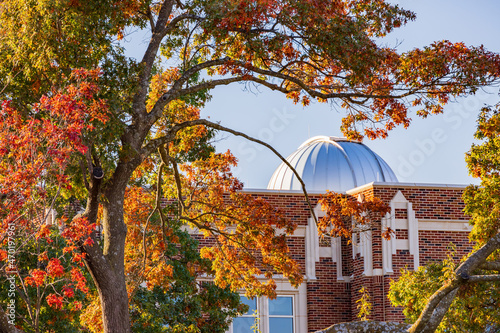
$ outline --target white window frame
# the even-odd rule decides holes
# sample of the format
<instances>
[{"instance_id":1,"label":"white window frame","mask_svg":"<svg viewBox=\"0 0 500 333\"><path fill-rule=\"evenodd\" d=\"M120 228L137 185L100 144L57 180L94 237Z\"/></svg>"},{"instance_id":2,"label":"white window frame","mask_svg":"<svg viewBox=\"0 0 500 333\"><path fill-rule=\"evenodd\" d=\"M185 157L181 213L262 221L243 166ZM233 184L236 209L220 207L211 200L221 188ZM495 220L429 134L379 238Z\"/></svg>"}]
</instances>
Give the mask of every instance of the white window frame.
<instances>
[{"instance_id":1,"label":"white window frame","mask_svg":"<svg viewBox=\"0 0 500 333\"><path fill-rule=\"evenodd\" d=\"M269 317L276 317L293 318L293 332L295 333L308 332L307 321L307 287L305 282L296 289L291 286L287 280L280 280L276 279L277 287L277 297L292 297L292 316L276 316L278 315L269 316L269 301L267 297L257 297L257 304L258 326L261 333L273 333L269 331ZM234 333L232 323L228 332L229 333Z\"/></svg>"},{"instance_id":2,"label":"white window frame","mask_svg":"<svg viewBox=\"0 0 500 333\"><path fill-rule=\"evenodd\" d=\"M269 302L272 300L266 299L268 307L266 314L267 315L267 319L268 333L270 330L270 324L271 318L291 318L292 320L292 333L297 333L296 325L295 312L296 314L295 303L296 305L295 295L286 295L280 294L282 295L277 295L277 298L291 298L292 302L292 315L270 315Z\"/></svg>"}]
</instances>

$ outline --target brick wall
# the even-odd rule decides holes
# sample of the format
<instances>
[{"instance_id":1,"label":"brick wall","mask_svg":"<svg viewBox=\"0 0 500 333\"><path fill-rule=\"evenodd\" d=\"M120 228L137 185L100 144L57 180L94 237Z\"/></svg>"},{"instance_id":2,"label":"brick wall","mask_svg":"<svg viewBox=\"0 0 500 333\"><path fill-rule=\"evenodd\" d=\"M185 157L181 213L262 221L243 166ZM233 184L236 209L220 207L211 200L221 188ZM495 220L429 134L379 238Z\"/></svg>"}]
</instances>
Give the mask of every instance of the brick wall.
<instances>
[{"instance_id":1,"label":"brick wall","mask_svg":"<svg viewBox=\"0 0 500 333\"><path fill-rule=\"evenodd\" d=\"M373 308L369 319L391 321L404 321L401 309L392 307L387 297L391 280L399 277L401 269L413 267L414 259L408 250L398 249L392 257L394 274L382 276L364 276L364 259L359 253L353 258L351 243L344 238L341 243L342 257L342 275L351 278L349 282L337 281L337 263L333 262L331 257L322 257L316 264L316 280L307 280L307 299L308 331L313 332L327 327L335 323L357 320L358 311L356 302L361 296L359 291L363 285L367 288ZM461 198L463 188L455 187L422 186L373 184L348 193L356 197L361 193L366 199L377 197L389 203L399 190L412 205L417 220L468 221L463 212L464 205ZM447 254L447 248L451 242L455 245L457 259L472 249L472 245L468 241L466 231L441 231L419 230L419 247L420 265L444 259ZM301 193L265 192L247 192L254 196L263 198L285 212L286 216L301 226L306 226L311 215L308 205ZM383 267L382 250L381 223L375 223L372 227L372 268L379 273ZM306 262L305 253L306 246L305 237L297 235L288 239L288 243L292 257L298 261L304 274ZM396 229L397 240L408 240L408 229ZM397 208L395 212L395 219L408 219L406 209ZM320 240L320 247L327 248L331 246L329 237ZM312 205L316 206L319 195L315 194L310 197ZM211 245L210 240L201 239L202 245Z\"/></svg>"},{"instance_id":2,"label":"brick wall","mask_svg":"<svg viewBox=\"0 0 500 333\"><path fill-rule=\"evenodd\" d=\"M350 287L350 283L337 282L337 270L336 263L332 262L331 258L320 258L320 261L316 263L316 276L317 280L313 280L307 281L307 297L308 329L310 333L328 327L333 323L340 322L349 321L351 317L351 311L350 306L351 302Z\"/></svg>"},{"instance_id":3,"label":"brick wall","mask_svg":"<svg viewBox=\"0 0 500 333\"><path fill-rule=\"evenodd\" d=\"M405 187L388 187L381 185L375 185L372 189L375 196L383 200L388 203L394 197L398 190L402 192L406 199L413 204L413 210L415 211L417 219L436 219L459 220L469 220L463 213L464 204L461 198L463 189L459 188L446 189L440 188Z\"/></svg>"},{"instance_id":4,"label":"brick wall","mask_svg":"<svg viewBox=\"0 0 500 333\"><path fill-rule=\"evenodd\" d=\"M453 244L457 250L453 257L456 261L460 260L463 256L472 250L473 244L469 242L467 237L468 233L464 232L429 231L428 231L420 231L419 234L420 256L420 265L425 265L432 262L441 261L446 258L452 247Z\"/></svg>"},{"instance_id":5,"label":"brick wall","mask_svg":"<svg viewBox=\"0 0 500 333\"><path fill-rule=\"evenodd\" d=\"M399 190L412 205L417 220L469 220L463 213L464 204L461 198L463 188L441 188L432 186L428 188L411 186L386 186L376 184L348 193L356 197L361 194L366 198L378 197L388 203L392 200ZM358 255L351 262L353 273L351 281L351 321L359 320L357 316L358 312L356 301L362 296L359 291L364 285L368 290L373 308L369 318L373 320L396 321L404 321L401 308L392 307L387 297L387 293L390 287L391 280L396 280L400 275L400 271L405 268L412 269L414 264L413 257L408 250L397 250L397 254L392 256L394 274L382 276L363 276L363 258ZM456 261L472 249L472 245L468 240L468 231L441 231L419 230L419 248L420 266L431 262L445 259L451 242L456 246L456 253L454 257ZM373 258L373 269L381 268L381 248L380 225L375 225L372 232ZM408 240L408 229L396 229L397 239ZM407 219L407 209L395 209L395 219Z\"/></svg>"},{"instance_id":6,"label":"brick wall","mask_svg":"<svg viewBox=\"0 0 500 333\"><path fill-rule=\"evenodd\" d=\"M302 193L292 193L288 194L276 192L246 192L253 195L253 196L263 198L274 206L285 212L285 216L292 221L296 222L299 225L308 225L308 219L311 215L310 209L304 196ZM309 195L310 200L313 208L317 205L319 195Z\"/></svg>"}]
</instances>

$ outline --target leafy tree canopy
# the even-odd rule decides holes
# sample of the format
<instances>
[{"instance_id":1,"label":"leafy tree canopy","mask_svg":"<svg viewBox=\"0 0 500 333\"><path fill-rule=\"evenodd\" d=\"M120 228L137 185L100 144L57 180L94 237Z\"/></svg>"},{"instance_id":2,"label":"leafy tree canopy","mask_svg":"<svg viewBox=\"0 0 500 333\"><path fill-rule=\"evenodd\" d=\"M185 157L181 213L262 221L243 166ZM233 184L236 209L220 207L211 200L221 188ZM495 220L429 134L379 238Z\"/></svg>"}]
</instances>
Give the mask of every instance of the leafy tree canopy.
<instances>
[{"instance_id":1,"label":"leafy tree canopy","mask_svg":"<svg viewBox=\"0 0 500 333\"><path fill-rule=\"evenodd\" d=\"M197 305L227 291L228 313L214 313L212 305L201 306L205 314L217 317L222 327L237 305L231 301L235 296L223 288L246 289L248 295L274 295L273 271L286 276L294 286L303 280L299 265L289 257L285 236L297 227L265 201L240 192L242 185L229 171L237 160L229 153L215 154L210 142L216 130L249 137L199 117L199 111L210 98L211 88L235 83L254 84L282 93L297 103L336 101L345 111L342 129L349 138L383 137L397 125L408 126L410 122L409 108L414 106L421 117L440 112L450 98L474 93L480 87L498 81L500 57L482 48L444 41L404 53L377 44L377 39L415 18L413 13L380 0L347 1L203 0L124 0L9 0L0 2L0 98L4 100L0 113L0 184L2 211L2 234L7 237L10 223L48 242L51 238L44 218L28 219L49 207L56 209L68 250L79 261L60 263L76 267L82 261L100 297L82 323L105 332L129 332L152 311L142 299L165 300L165 293L175 295L176 281L185 281L182 287ZM118 43L129 28L149 29L151 39L141 60L127 59ZM190 237L181 232L187 228L213 240L214 244L201 249L201 258L192 254ZM221 289L194 292L193 282L207 273ZM190 321L174 323L165 319L169 326L186 325L202 329L203 323ZM49 272L38 267L21 278L35 278ZM75 214L63 211L71 203L82 209ZM4 249L8 253L9 238L2 236ZM24 244L16 244L16 253L22 253ZM285 232L275 235L275 227ZM57 253L47 261L55 262ZM164 325L163 319L152 324Z\"/></svg>"}]
</instances>

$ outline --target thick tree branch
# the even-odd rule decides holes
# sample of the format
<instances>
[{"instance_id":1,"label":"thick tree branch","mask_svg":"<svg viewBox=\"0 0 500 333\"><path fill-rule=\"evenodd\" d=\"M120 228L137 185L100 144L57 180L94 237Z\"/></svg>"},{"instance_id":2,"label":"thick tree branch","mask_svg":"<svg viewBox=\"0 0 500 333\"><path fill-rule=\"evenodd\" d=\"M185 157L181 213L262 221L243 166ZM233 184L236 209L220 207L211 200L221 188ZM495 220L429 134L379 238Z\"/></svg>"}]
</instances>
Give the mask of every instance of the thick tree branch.
<instances>
[{"instance_id":1,"label":"thick tree branch","mask_svg":"<svg viewBox=\"0 0 500 333\"><path fill-rule=\"evenodd\" d=\"M435 311L441 303L450 293L458 288L458 281L455 280L450 283L443 286L434 293L429 299L425 307L417 321L412 326L408 331L411 333L419 333L428 332L427 327L434 315ZM445 305L449 302L445 301L442 305ZM446 306L445 312L448 310L449 304L447 308ZM440 312L441 308L438 312Z\"/></svg>"},{"instance_id":2,"label":"thick tree branch","mask_svg":"<svg viewBox=\"0 0 500 333\"><path fill-rule=\"evenodd\" d=\"M153 15L151 11L151 7L149 5L147 9L146 15L149 21L150 25L151 32L152 31L155 29L156 23L155 23Z\"/></svg>"},{"instance_id":3,"label":"thick tree branch","mask_svg":"<svg viewBox=\"0 0 500 333\"><path fill-rule=\"evenodd\" d=\"M471 275L472 272L477 269L482 265L493 252L500 248L500 233L497 234L486 242L483 246L473 253L458 267L456 271L457 275L463 276L464 274Z\"/></svg>"},{"instance_id":4,"label":"thick tree branch","mask_svg":"<svg viewBox=\"0 0 500 333\"><path fill-rule=\"evenodd\" d=\"M500 261L491 261L483 263L480 267L481 269L488 270L500 271Z\"/></svg>"},{"instance_id":5,"label":"thick tree branch","mask_svg":"<svg viewBox=\"0 0 500 333\"><path fill-rule=\"evenodd\" d=\"M436 309L432 314L432 315L429 319L425 328L422 332L425 333L433 333L441 323L447 311L454 299L458 291L458 288L455 288L443 297L439 303Z\"/></svg>"},{"instance_id":6,"label":"thick tree branch","mask_svg":"<svg viewBox=\"0 0 500 333\"><path fill-rule=\"evenodd\" d=\"M133 98L132 113L136 115L144 115L146 111L145 102L149 85L149 81L152 68L158 52L158 50L162 40L168 32L167 25L175 0L164 0L160 10L158 16L154 29L152 29L152 36L145 53L141 61L142 68L139 77L138 89Z\"/></svg>"},{"instance_id":7,"label":"thick tree branch","mask_svg":"<svg viewBox=\"0 0 500 333\"><path fill-rule=\"evenodd\" d=\"M492 275L476 275L470 276L468 282L489 282L500 281L500 274L494 274Z\"/></svg>"}]
</instances>

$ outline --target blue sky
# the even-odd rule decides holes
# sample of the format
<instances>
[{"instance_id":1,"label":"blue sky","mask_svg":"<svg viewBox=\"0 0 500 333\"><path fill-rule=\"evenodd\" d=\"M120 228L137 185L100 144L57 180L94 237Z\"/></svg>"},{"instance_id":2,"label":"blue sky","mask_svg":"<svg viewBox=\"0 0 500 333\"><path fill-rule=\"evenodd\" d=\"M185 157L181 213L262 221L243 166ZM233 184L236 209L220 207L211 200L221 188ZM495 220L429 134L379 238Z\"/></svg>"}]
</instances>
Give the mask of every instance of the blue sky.
<instances>
[{"instance_id":1,"label":"blue sky","mask_svg":"<svg viewBox=\"0 0 500 333\"><path fill-rule=\"evenodd\" d=\"M497 103L497 89L490 89L488 93L481 93L453 103L446 107L445 114L428 118L424 120L413 117L414 121L407 130L399 129L392 131L386 140L364 140L366 144L386 160L401 181L427 183L466 184L476 181L467 174L464 155L473 141L476 117L481 105ZM297 106L280 94L262 89L244 92L242 84L215 89L212 100L202 112L202 116L208 116L212 120L262 139L272 145L286 157L309 137L318 135L341 136L339 128L343 113L341 109L318 103L308 107ZM500 2L492 0L486 1L402 0L397 2L404 8L416 11L417 19L393 33L383 41L391 45L398 45L402 51L430 44L434 41L446 39L456 42L462 41L469 45L483 45L491 51L500 52L500 42L498 36L500 29ZM258 146L236 137L224 135L225 139L216 144L220 152L229 149L240 159L236 173L248 188L265 188L274 170L281 163L273 154Z\"/></svg>"},{"instance_id":2,"label":"blue sky","mask_svg":"<svg viewBox=\"0 0 500 333\"><path fill-rule=\"evenodd\" d=\"M498 87L452 103L446 107L444 114L423 120L412 115L413 121L408 130L401 129L393 130L385 140L364 140L366 144L382 157L394 170L400 181L426 183L466 184L477 181L467 175L464 155L472 143L477 113L484 104L495 104L498 100ZM243 85L231 85L214 89L212 100L202 112L202 116L270 143L286 157L308 138L318 135L341 136L339 128L343 113L342 109L318 103L305 107L295 105L279 93L271 92L263 88L246 90ZM398 49L402 51L430 44L434 41L446 39L455 42L464 42L468 45L484 45L488 50L500 52L500 42L498 36L500 29L500 2L493 0L466 1L462 0L393 0L404 8L412 10L417 13L417 19L385 38L383 42L391 46L399 45ZM278 158L263 148L234 136L222 134L216 146L219 151L230 149L239 160L239 165L235 172L244 183L246 188L265 188L274 170L280 163Z\"/></svg>"}]
</instances>

